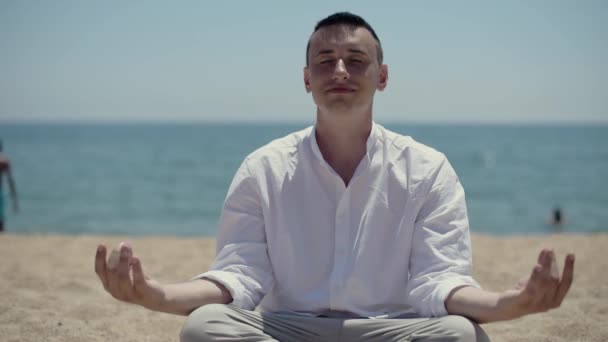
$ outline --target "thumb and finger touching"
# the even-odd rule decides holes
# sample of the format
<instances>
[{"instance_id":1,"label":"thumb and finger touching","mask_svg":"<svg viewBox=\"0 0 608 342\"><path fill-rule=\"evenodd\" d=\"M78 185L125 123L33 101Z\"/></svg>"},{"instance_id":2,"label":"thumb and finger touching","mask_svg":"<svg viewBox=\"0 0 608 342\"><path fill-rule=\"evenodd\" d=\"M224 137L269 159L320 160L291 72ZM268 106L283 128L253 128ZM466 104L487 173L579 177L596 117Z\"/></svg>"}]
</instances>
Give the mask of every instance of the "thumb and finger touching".
<instances>
[{"instance_id":1,"label":"thumb and finger touching","mask_svg":"<svg viewBox=\"0 0 608 342\"><path fill-rule=\"evenodd\" d=\"M144 273L140 258L134 257L132 259L132 263L133 281L135 286L142 286L146 285L146 282L147 278Z\"/></svg>"},{"instance_id":2,"label":"thumb and finger touching","mask_svg":"<svg viewBox=\"0 0 608 342\"><path fill-rule=\"evenodd\" d=\"M97 249L95 260L95 270L106 291L111 294L114 298L131 303L145 305L158 299L159 289L155 282L148 277L144 272L140 258L135 256L130 245L126 243L122 243L112 250L109 256L107 249L104 245L100 244Z\"/></svg>"},{"instance_id":3,"label":"thumb and finger touching","mask_svg":"<svg viewBox=\"0 0 608 342\"><path fill-rule=\"evenodd\" d=\"M560 279L560 274L557 261L553 250L549 250L545 252L543 263L543 297L541 301L543 308L553 308L558 305L555 301L555 296Z\"/></svg>"},{"instance_id":4,"label":"thumb and finger touching","mask_svg":"<svg viewBox=\"0 0 608 342\"><path fill-rule=\"evenodd\" d=\"M131 267L132 249L126 244L121 244L119 254L120 252L118 267L117 269L118 273L118 280L119 288L122 297L129 301L133 299L133 283L131 277Z\"/></svg>"},{"instance_id":5,"label":"thumb and finger touching","mask_svg":"<svg viewBox=\"0 0 608 342\"><path fill-rule=\"evenodd\" d=\"M560 305L568 291L572 282L574 257L571 253L567 255L563 272L560 276L559 268L554 251L545 249L539 255L538 260L538 264L534 266L528 282L524 291L525 295L530 303L537 307L541 311L557 307Z\"/></svg>"}]
</instances>

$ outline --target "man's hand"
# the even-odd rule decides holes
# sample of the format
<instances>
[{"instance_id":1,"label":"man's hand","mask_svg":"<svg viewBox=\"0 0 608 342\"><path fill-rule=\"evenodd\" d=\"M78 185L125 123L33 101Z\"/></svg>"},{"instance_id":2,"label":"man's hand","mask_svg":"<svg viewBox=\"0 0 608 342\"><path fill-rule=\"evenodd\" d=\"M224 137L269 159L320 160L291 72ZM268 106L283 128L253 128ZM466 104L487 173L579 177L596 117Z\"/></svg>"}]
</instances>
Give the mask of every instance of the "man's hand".
<instances>
[{"instance_id":1,"label":"man's hand","mask_svg":"<svg viewBox=\"0 0 608 342\"><path fill-rule=\"evenodd\" d=\"M554 251L549 249L543 249L539 255L537 264L533 269L531 275L518 283L514 288L503 293L499 301L514 315L514 318L529 314L547 311L559 307L569 290L573 280L574 258L573 253L566 256L564 268L561 275L555 255Z\"/></svg>"},{"instance_id":2,"label":"man's hand","mask_svg":"<svg viewBox=\"0 0 608 342\"><path fill-rule=\"evenodd\" d=\"M559 307L573 282L574 254L567 255L563 273L560 275L554 252L545 248L539 255L538 263L533 269L531 275L523 280L513 289L500 293L492 292L469 286L456 287L449 295L445 302L447 313L465 316L480 323L485 323L518 318L528 314L542 312Z\"/></svg>"},{"instance_id":3,"label":"man's hand","mask_svg":"<svg viewBox=\"0 0 608 342\"><path fill-rule=\"evenodd\" d=\"M161 307L166 299L164 290L161 284L145 275L142 268L141 262L138 257L133 256L132 248L126 243L121 243L118 247L113 250L108 261L106 261L106 248L103 244L98 246L95 261L95 271L100 279L106 291L110 293L116 299L130 303L137 304L153 310L156 310Z\"/></svg>"}]
</instances>

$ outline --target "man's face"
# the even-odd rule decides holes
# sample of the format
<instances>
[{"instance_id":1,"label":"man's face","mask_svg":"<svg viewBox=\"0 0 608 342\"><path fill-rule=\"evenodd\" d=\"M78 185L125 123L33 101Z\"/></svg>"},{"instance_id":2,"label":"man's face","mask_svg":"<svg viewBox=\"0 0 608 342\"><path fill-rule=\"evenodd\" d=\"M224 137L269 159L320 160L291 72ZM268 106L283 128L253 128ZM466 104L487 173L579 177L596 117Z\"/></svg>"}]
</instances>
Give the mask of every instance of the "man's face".
<instances>
[{"instance_id":1,"label":"man's face","mask_svg":"<svg viewBox=\"0 0 608 342\"><path fill-rule=\"evenodd\" d=\"M320 111L331 113L349 113L355 111L371 111L373 96L376 90L383 90L386 86L388 75L387 66L379 64L377 43L369 31L364 28L356 28L340 25L321 28L311 36L308 58L308 66L304 68L304 81L307 92L312 92L313 98Z\"/></svg>"}]
</instances>

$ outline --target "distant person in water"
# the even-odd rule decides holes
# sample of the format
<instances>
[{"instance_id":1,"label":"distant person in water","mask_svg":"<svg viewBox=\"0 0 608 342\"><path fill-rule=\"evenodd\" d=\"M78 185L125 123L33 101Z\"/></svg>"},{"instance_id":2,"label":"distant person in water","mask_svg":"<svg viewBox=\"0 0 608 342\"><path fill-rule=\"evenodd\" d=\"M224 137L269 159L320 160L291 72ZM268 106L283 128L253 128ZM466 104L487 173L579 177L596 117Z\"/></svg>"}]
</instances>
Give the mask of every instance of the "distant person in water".
<instances>
[{"instance_id":1,"label":"distant person in water","mask_svg":"<svg viewBox=\"0 0 608 342\"><path fill-rule=\"evenodd\" d=\"M2 142L0 139L0 233L4 231L4 195L2 187L4 175L7 176L10 194L12 199L13 207L14 212L18 212L17 193L15 183L13 179L11 171L10 162L7 156L3 152Z\"/></svg>"},{"instance_id":2,"label":"distant person in water","mask_svg":"<svg viewBox=\"0 0 608 342\"><path fill-rule=\"evenodd\" d=\"M551 219L550 217L549 223L550 225L555 226L561 226L565 224L565 218L562 211L559 207L555 207L552 212Z\"/></svg>"}]
</instances>

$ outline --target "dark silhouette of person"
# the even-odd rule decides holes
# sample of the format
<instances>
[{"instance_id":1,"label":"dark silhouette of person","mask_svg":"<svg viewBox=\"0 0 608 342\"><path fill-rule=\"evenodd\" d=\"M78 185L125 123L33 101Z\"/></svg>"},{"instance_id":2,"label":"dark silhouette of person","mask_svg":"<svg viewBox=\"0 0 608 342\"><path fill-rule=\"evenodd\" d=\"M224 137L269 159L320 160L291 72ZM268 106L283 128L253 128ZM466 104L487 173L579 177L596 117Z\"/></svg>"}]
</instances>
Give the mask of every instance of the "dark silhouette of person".
<instances>
[{"instance_id":1,"label":"dark silhouette of person","mask_svg":"<svg viewBox=\"0 0 608 342\"><path fill-rule=\"evenodd\" d=\"M556 227L561 226L563 226L566 222L565 217L561 208L559 207L555 207L552 212L551 216L549 220L549 224Z\"/></svg>"},{"instance_id":2,"label":"dark silhouette of person","mask_svg":"<svg viewBox=\"0 0 608 342\"><path fill-rule=\"evenodd\" d=\"M554 209L554 222L559 224L560 223L562 222L562 214L560 209L559 208L555 208L557 209Z\"/></svg>"},{"instance_id":3,"label":"dark silhouette of person","mask_svg":"<svg viewBox=\"0 0 608 342\"><path fill-rule=\"evenodd\" d=\"M4 231L4 195L2 187L3 183L3 179L6 174L9 187L10 194L12 199L13 207L14 212L18 212L18 208L17 193L15 183L11 171L11 166L10 162L8 158L3 152L2 142L0 139L0 233Z\"/></svg>"}]
</instances>

